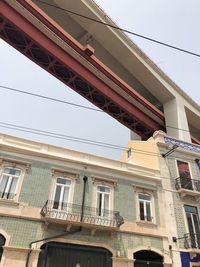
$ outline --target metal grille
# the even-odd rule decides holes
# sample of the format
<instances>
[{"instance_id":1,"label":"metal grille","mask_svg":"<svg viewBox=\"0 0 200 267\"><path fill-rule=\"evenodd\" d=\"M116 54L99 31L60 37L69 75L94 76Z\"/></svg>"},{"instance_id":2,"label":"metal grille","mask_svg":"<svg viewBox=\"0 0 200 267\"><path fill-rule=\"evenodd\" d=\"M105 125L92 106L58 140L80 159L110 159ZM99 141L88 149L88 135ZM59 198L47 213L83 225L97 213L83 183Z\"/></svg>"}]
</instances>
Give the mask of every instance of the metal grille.
<instances>
[{"instance_id":1,"label":"metal grille","mask_svg":"<svg viewBox=\"0 0 200 267\"><path fill-rule=\"evenodd\" d=\"M68 244L52 243L54 242L47 244L45 248L40 254L38 263L38 267L95 267L112 267L112 254L107 250L103 248L84 246Z\"/></svg>"},{"instance_id":2,"label":"metal grille","mask_svg":"<svg viewBox=\"0 0 200 267\"><path fill-rule=\"evenodd\" d=\"M99 216L99 209L97 208L85 206L84 209L84 213L82 217L81 216L81 205L63 202L61 206L63 207L60 209L56 209L54 208L55 201L51 200L48 200L44 206L41 211L41 215L47 219L49 218L51 219L66 220L64 221L77 222L91 224L110 227L118 227L124 223L123 219L120 215L118 211L108 210L104 210L104 216Z\"/></svg>"}]
</instances>

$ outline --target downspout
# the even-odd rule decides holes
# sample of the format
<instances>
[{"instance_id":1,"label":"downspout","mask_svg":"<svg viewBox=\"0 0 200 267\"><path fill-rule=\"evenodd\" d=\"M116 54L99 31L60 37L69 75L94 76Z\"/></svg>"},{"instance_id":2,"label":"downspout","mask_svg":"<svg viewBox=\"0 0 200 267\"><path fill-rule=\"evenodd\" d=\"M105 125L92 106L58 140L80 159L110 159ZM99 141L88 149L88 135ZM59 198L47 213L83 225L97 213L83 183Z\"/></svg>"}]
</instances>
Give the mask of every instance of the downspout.
<instances>
[{"instance_id":1,"label":"downspout","mask_svg":"<svg viewBox=\"0 0 200 267\"><path fill-rule=\"evenodd\" d=\"M82 223L84 215L85 199L86 187L86 183L88 178L89 177L85 176L83 178L84 183L83 188L82 202L81 211L81 218L80 220Z\"/></svg>"},{"instance_id":2,"label":"downspout","mask_svg":"<svg viewBox=\"0 0 200 267\"><path fill-rule=\"evenodd\" d=\"M56 235L42 239L36 240L29 243L29 251L26 258L26 263L25 267L28 267L29 263L30 256L32 251L32 245L39 242L46 241L57 238L62 237L67 235L76 233L81 231L82 230L82 226L79 227L79 228L73 231L65 232L61 234L57 235ZM84 183L83 187L83 191L82 201L81 210L81 217L80 221L82 222L84 214L85 195L86 187L86 183L88 178L89 177L85 176L83 178Z\"/></svg>"}]
</instances>

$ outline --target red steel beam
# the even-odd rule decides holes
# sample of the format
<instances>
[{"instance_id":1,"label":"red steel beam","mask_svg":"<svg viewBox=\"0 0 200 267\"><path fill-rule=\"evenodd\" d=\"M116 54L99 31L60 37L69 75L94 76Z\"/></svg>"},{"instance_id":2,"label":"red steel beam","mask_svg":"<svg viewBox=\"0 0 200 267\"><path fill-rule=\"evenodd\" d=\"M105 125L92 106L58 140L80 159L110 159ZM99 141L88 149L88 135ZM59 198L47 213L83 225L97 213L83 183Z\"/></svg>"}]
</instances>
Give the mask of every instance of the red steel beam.
<instances>
[{"instance_id":1,"label":"red steel beam","mask_svg":"<svg viewBox=\"0 0 200 267\"><path fill-rule=\"evenodd\" d=\"M45 69L54 75L66 84L83 95L86 98L101 108L122 123L140 135L144 140L151 136L154 131L162 128L159 124L125 99L123 98L97 77L51 40L20 14L4 1L0 1L0 33L2 38ZM43 55L47 56L49 61L48 65L33 54L37 52ZM68 81L64 74L62 75L58 74L58 68L60 68L59 73L62 69L69 72L73 76ZM22 49L19 43L15 40L17 35L27 42L26 47ZM10 34L16 34L16 36L9 37ZM90 93L85 91L90 90ZM101 99L103 104L101 104Z\"/></svg>"},{"instance_id":2,"label":"red steel beam","mask_svg":"<svg viewBox=\"0 0 200 267\"><path fill-rule=\"evenodd\" d=\"M96 67L103 73L119 86L132 97L135 99L144 106L157 116L164 121L164 113L159 110L136 91L132 88L125 82L121 79L114 73L105 65L97 59L94 55L90 55L88 56L86 52L87 51L87 47L83 46L77 41L61 27L46 14L36 5L30 0L16 0L25 8L37 18L45 25L50 29L58 36L67 43L75 50L84 57L92 64Z\"/></svg>"}]
</instances>

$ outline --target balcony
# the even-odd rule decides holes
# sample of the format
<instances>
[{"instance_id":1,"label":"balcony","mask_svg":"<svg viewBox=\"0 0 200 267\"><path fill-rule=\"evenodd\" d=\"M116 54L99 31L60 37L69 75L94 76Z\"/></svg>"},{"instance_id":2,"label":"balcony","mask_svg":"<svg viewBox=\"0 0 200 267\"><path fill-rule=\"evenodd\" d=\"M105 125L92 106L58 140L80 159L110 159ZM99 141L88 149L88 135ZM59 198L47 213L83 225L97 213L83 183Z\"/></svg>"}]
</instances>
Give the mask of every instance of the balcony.
<instances>
[{"instance_id":1,"label":"balcony","mask_svg":"<svg viewBox=\"0 0 200 267\"><path fill-rule=\"evenodd\" d=\"M200 198L200 180L196 180L188 178L182 177L180 177L175 180L175 185L176 189L178 192L182 197L187 196L193 196L197 198Z\"/></svg>"},{"instance_id":2,"label":"balcony","mask_svg":"<svg viewBox=\"0 0 200 267\"><path fill-rule=\"evenodd\" d=\"M78 225L93 228L115 229L117 230L124 222L123 218L120 215L118 211L104 210L99 210L101 209L85 206L83 210L81 205L66 203L59 203L52 200L48 200L45 204L41 211L41 215L47 223L54 223L70 225Z\"/></svg>"},{"instance_id":3,"label":"balcony","mask_svg":"<svg viewBox=\"0 0 200 267\"><path fill-rule=\"evenodd\" d=\"M200 250L200 233L198 234L194 234L188 233L184 235L184 245L186 249L190 249L192 251Z\"/></svg>"}]
</instances>

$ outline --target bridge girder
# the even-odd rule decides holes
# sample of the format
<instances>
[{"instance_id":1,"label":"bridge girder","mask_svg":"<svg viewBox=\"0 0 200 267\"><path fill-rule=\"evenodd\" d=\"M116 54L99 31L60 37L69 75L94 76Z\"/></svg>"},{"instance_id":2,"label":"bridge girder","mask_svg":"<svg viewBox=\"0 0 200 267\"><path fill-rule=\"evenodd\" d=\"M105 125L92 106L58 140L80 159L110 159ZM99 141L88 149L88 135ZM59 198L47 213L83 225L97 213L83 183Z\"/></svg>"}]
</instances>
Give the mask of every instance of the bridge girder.
<instances>
[{"instance_id":1,"label":"bridge girder","mask_svg":"<svg viewBox=\"0 0 200 267\"><path fill-rule=\"evenodd\" d=\"M44 69L50 73L81 95L124 125L141 136L142 140L146 140L157 130L164 129L164 115L159 114L162 124L160 124L145 113L135 105L129 102L96 76L50 39L34 25L8 4L6 1L1 1L0 6L0 35L4 40ZM89 60L90 55L87 55L87 52L91 52L86 50L86 56ZM148 103L144 102L144 106L146 107Z\"/></svg>"}]
</instances>

